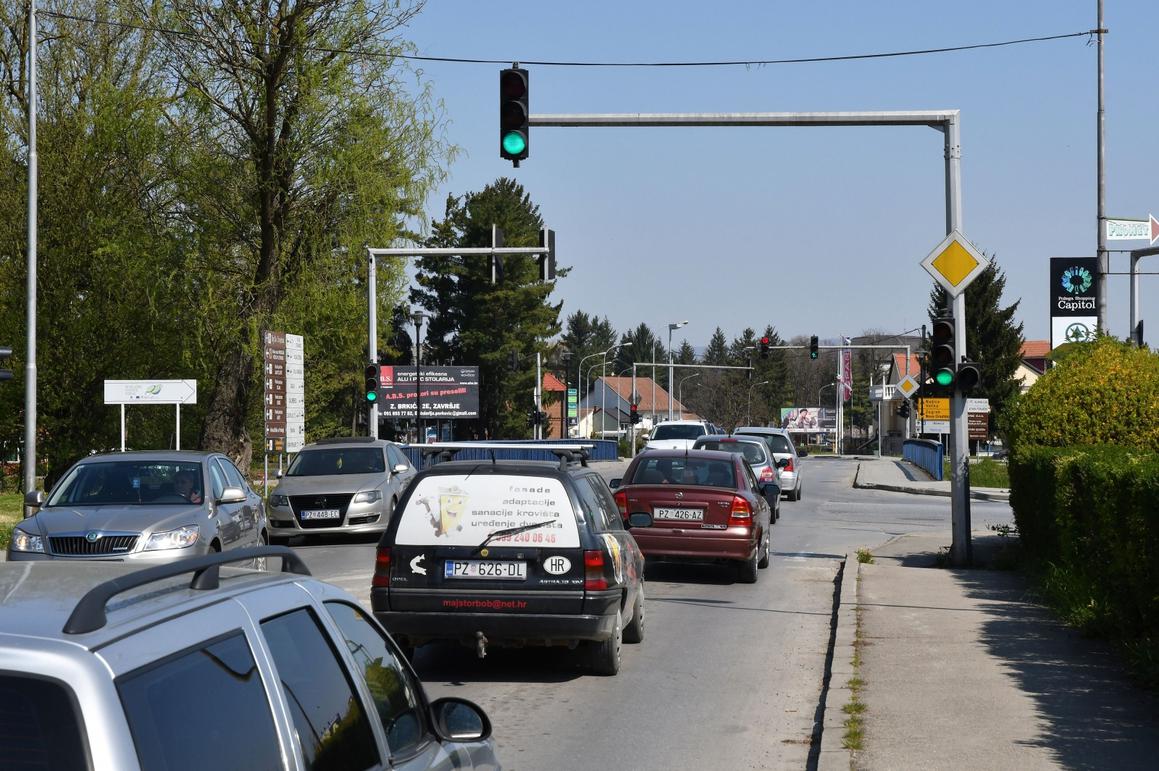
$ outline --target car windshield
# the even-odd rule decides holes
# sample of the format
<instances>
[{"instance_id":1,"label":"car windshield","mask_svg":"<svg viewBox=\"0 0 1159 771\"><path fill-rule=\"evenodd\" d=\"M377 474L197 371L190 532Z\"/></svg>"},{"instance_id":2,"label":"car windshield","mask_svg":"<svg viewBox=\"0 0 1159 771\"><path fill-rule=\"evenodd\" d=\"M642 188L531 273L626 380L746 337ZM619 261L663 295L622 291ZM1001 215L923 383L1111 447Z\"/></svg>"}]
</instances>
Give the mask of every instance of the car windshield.
<instances>
[{"instance_id":1,"label":"car windshield","mask_svg":"<svg viewBox=\"0 0 1159 771\"><path fill-rule=\"evenodd\" d=\"M343 447L339 448L311 449L300 452L288 468L285 476L314 476L377 473L385 472L385 463L383 451L376 447Z\"/></svg>"},{"instance_id":2,"label":"car windshield","mask_svg":"<svg viewBox=\"0 0 1159 771\"><path fill-rule=\"evenodd\" d=\"M200 503L203 486L202 465L196 462L183 462L148 460L115 460L83 463L73 468L56 488L46 503L47 506L130 505L182 504Z\"/></svg>"},{"instance_id":3,"label":"car windshield","mask_svg":"<svg viewBox=\"0 0 1159 771\"><path fill-rule=\"evenodd\" d=\"M766 463L765 453L760 444L753 442L748 442L721 440L703 440L697 442L695 449L715 450L724 451L742 455L747 463L752 464Z\"/></svg>"},{"instance_id":4,"label":"car windshield","mask_svg":"<svg viewBox=\"0 0 1159 771\"><path fill-rule=\"evenodd\" d=\"M703 426L692 424L671 424L657 426L651 438L653 440L664 440L681 439L685 440L694 439L705 434L706 432Z\"/></svg>"},{"instance_id":5,"label":"car windshield","mask_svg":"<svg viewBox=\"0 0 1159 771\"><path fill-rule=\"evenodd\" d=\"M666 484L729 487L733 489L737 486L732 462L727 461L685 457L649 457L649 452L641 461L630 481L633 484Z\"/></svg>"},{"instance_id":6,"label":"car windshield","mask_svg":"<svg viewBox=\"0 0 1159 771\"><path fill-rule=\"evenodd\" d=\"M762 435L752 434L752 436L758 436L766 442L772 452L791 454L792 449L788 439L785 435L779 434L764 434Z\"/></svg>"}]
</instances>

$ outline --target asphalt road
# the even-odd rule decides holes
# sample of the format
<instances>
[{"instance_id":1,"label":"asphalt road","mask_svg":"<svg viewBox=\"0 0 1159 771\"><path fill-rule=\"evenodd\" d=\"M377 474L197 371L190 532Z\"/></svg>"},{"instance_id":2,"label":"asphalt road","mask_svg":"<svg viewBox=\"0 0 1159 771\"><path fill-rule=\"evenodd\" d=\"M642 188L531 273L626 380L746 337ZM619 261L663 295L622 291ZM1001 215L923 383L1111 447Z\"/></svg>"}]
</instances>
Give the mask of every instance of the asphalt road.
<instances>
[{"instance_id":1,"label":"asphalt road","mask_svg":"<svg viewBox=\"0 0 1159 771\"><path fill-rule=\"evenodd\" d=\"M947 549L951 540L949 499L852 488L855 460L812 458L803 460L804 500L782 502L782 517L773 530L774 560L755 585L735 584L730 570L711 566L650 565L647 574L647 630L641 645L625 645L622 672L612 679L588 675L577 664L577 655L564 649L492 650L479 661L471 649L433 644L420 649L414 662L432 697L455 695L478 702L490 716L503 763L508 769L579 768L801 768L810 766L810 743L818 713L830 636L835 584L841 558L860 547L873 548L900 534L923 531L943 532ZM296 546L316 576L347 588L368 607L374 544L363 541ZM1008 503L973 501L973 527L1012 523ZM618 476L623 466L608 465L605 476Z\"/></svg>"}]
</instances>

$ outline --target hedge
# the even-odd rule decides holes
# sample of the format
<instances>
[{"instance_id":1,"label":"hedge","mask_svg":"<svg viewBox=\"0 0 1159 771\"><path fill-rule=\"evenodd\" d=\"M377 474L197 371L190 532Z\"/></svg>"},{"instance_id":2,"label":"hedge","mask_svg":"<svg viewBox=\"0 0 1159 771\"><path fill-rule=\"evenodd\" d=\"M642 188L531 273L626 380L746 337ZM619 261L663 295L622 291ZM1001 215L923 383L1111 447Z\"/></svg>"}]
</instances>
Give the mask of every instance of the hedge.
<instances>
[{"instance_id":1,"label":"hedge","mask_svg":"<svg viewBox=\"0 0 1159 771\"><path fill-rule=\"evenodd\" d=\"M1021 541L1029 557L1061 577L1069 592L1087 596L1073 596L1068 599L1084 609L1087 619L1119 638L1159 640L1159 454L1115 446L1062 447L1022 447L1010 460L1011 502Z\"/></svg>"}]
</instances>

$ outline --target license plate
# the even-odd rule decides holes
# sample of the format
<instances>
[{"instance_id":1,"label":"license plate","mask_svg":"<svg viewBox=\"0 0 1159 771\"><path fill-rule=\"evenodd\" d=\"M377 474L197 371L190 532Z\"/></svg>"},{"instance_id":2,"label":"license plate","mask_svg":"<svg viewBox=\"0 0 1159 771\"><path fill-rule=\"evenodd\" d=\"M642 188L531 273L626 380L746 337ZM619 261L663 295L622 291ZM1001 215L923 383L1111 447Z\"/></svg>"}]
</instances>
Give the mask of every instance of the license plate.
<instances>
[{"instance_id":1,"label":"license plate","mask_svg":"<svg viewBox=\"0 0 1159 771\"><path fill-rule=\"evenodd\" d=\"M659 519L688 521L703 521L704 513L702 509L658 507L654 509L654 518Z\"/></svg>"},{"instance_id":2,"label":"license plate","mask_svg":"<svg viewBox=\"0 0 1159 771\"><path fill-rule=\"evenodd\" d=\"M319 510L304 510L300 512L300 518L303 520L328 519L336 519L341 517L341 512L337 509L323 509Z\"/></svg>"},{"instance_id":3,"label":"license plate","mask_svg":"<svg viewBox=\"0 0 1159 771\"><path fill-rule=\"evenodd\" d=\"M457 578L503 580L526 580L526 563L519 561L463 560L447 560L444 564L444 578Z\"/></svg>"}]
</instances>

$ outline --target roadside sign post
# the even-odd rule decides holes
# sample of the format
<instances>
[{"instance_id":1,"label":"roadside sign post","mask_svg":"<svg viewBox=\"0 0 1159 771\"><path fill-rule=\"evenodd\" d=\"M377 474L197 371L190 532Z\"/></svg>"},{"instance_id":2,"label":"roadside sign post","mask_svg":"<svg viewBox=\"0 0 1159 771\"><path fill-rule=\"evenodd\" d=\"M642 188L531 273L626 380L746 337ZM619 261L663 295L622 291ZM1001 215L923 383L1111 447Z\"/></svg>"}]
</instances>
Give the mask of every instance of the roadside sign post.
<instances>
[{"instance_id":1,"label":"roadside sign post","mask_svg":"<svg viewBox=\"0 0 1159 771\"><path fill-rule=\"evenodd\" d=\"M106 405L116 404L120 406L120 448L123 453L126 449L126 436L125 405L130 404L172 404L176 406L175 449L180 450L180 404L195 404L197 400L197 380L104 380L104 401Z\"/></svg>"}]
</instances>

